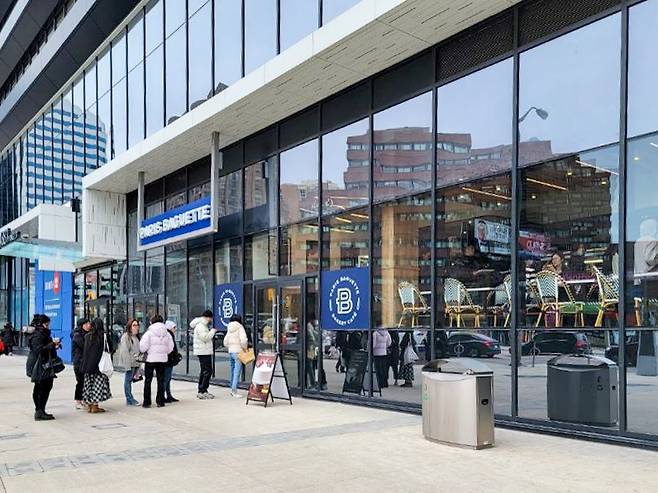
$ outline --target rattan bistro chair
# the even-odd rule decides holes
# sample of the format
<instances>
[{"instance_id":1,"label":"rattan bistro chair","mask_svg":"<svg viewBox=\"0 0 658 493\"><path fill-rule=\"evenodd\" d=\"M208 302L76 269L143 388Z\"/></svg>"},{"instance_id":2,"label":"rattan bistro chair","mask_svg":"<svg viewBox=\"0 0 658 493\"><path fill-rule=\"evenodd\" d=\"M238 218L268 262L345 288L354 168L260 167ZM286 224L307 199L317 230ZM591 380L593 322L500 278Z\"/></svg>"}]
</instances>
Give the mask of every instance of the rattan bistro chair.
<instances>
[{"instance_id":1,"label":"rattan bistro chair","mask_svg":"<svg viewBox=\"0 0 658 493\"><path fill-rule=\"evenodd\" d=\"M605 275L595 266L591 266L595 274L598 287L599 305L597 317L595 323L595 327L601 327L603 324L604 316L606 312L611 312L617 314L617 309L619 301L619 279L615 274Z\"/></svg>"},{"instance_id":2,"label":"rattan bistro chair","mask_svg":"<svg viewBox=\"0 0 658 493\"><path fill-rule=\"evenodd\" d=\"M505 314L505 317L503 327L507 327L511 316L511 301L512 297L511 292L512 288L511 279L511 275L508 274L503 280L502 284L498 286L495 290L490 293L487 299L489 307L488 311L492 314L494 327L498 327L498 317Z\"/></svg>"},{"instance_id":3,"label":"rattan bistro chair","mask_svg":"<svg viewBox=\"0 0 658 493\"><path fill-rule=\"evenodd\" d=\"M429 315L431 310L426 302L424 297L415 285L407 281L401 281L398 286L398 291L402 307L402 313L398 325L399 329L407 316L411 316L411 327L418 327L418 317Z\"/></svg>"},{"instance_id":4,"label":"rattan bistro chair","mask_svg":"<svg viewBox=\"0 0 658 493\"><path fill-rule=\"evenodd\" d=\"M480 328L480 316L483 310L481 306L474 304L468 291L462 282L453 278L446 278L444 282L444 298L446 314L449 319L449 326L452 327L455 320L458 327L462 327L464 316L474 316L474 327Z\"/></svg>"},{"instance_id":5,"label":"rattan bistro chair","mask_svg":"<svg viewBox=\"0 0 658 493\"><path fill-rule=\"evenodd\" d=\"M540 304L540 311L535 326L538 327L543 317L544 325L547 326L546 319L546 315L548 311L554 311L556 319L555 323L556 327L562 326L562 319L563 315L574 315L575 319L574 325L584 326L584 303L576 301L569 286L565 282L557 273L551 271L543 270L538 272L535 280ZM559 300L560 292L560 287L562 287L567 297L566 301Z\"/></svg>"}]
</instances>

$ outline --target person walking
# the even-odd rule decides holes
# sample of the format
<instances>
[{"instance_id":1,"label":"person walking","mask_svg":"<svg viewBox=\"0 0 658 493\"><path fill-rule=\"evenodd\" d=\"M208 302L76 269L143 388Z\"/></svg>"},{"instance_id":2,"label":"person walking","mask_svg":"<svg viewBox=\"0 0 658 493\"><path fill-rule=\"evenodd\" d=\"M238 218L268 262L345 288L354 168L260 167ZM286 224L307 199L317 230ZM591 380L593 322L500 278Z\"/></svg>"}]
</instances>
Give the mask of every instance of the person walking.
<instances>
[{"instance_id":1,"label":"person walking","mask_svg":"<svg viewBox=\"0 0 658 493\"><path fill-rule=\"evenodd\" d=\"M50 320L48 316L40 314L35 314L31 323L31 333L28 341L29 353L26 364L26 372L34 384L33 393L33 400L35 407L35 412L34 417L35 421L40 421L55 420L54 416L45 411L49 396L53 386L55 374L48 371L43 371L43 363L57 357L57 351L61 346L60 340L51 338L51 333L49 327Z\"/></svg>"},{"instance_id":2,"label":"person walking","mask_svg":"<svg viewBox=\"0 0 658 493\"><path fill-rule=\"evenodd\" d=\"M151 394L151 386L154 374L155 372L157 382L156 403L158 407L165 407L165 365L168 360L168 355L174 350L174 343L163 322L163 318L159 315L155 315L151 320L151 324L141 339L139 345L141 352L147 353L146 363L145 363L143 408L150 408L152 403Z\"/></svg>"},{"instance_id":3,"label":"person walking","mask_svg":"<svg viewBox=\"0 0 658 493\"><path fill-rule=\"evenodd\" d=\"M112 397L110 386L110 382L108 376L100 372L99 364L103 354L107 347L105 330L103 321L99 318L95 318L91 323L91 329L84 337L84 345L81 369L84 375L83 394L82 393L83 400L88 406L88 412L93 413L102 413L106 410L98 406L99 404L108 400Z\"/></svg>"},{"instance_id":4,"label":"person walking","mask_svg":"<svg viewBox=\"0 0 658 493\"><path fill-rule=\"evenodd\" d=\"M230 370L231 396L238 398L242 397L237 390L240 376L242 369L242 363L239 358L240 351L248 349L248 340L246 332L242 323L242 319L240 315L235 314L231 317L227 328L227 332L224 338L223 344L228 350L230 361Z\"/></svg>"},{"instance_id":5,"label":"person walking","mask_svg":"<svg viewBox=\"0 0 658 493\"><path fill-rule=\"evenodd\" d=\"M214 399L214 395L208 392L210 381L212 374L212 356L214 351L213 340L216 333L216 329L210 327L213 320L213 313L209 310L205 310L201 316L196 318L191 321L190 326L194 331L193 338L193 354L199 359L200 368L197 398L202 399Z\"/></svg>"},{"instance_id":6,"label":"person walking","mask_svg":"<svg viewBox=\"0 0 658 493\"><path fill-rule=\"evenodd\" d=\"M136 361L136 356L140 351L140 344L139 337L140 323L135 319L131 319L126 326L119 343L117 351L117 364L125 370L124 379L124 393L126 400L126 405L131 406L138 406L139 402L134 397L132 391L132 385L140 367L140 363Z\"/></svg>"},{"instance_id":7,"label":"person walking","mask_svg":"<svg viewBox=\"0 0 658 493\"><path fill-rule=\"evenodd\" d=\"M85 335L91 330L91 324L88 319L84 318L77 321L76 327L72 335L72 360L76 382L74 396L76 410L87 410L87 406L83 401L84 374L82 370L82 361L83 359Z\"/></svg>"},{"instance_id":8,"label":"person walking","mask_svg":"<svg viewBox=\"0 0 658 493\"><path fill-rule=\"evenodd\" d=\"M14 330L11 322L7 322L3 327L2 336L1 338L4 346L4 354L9 356L13 356L14 334Z\"/></svg>"},{"instance_id":9,"label":"person walking","mask_svg":"<svg viewBox=\"0 0 658 493\"><path fill-rule=\"evenodd\" d=\"M399 360L400 358L399 377L406 382L399 387L402 387L408 388L413 386L414 376L414 362L417 358L417 350L414 338L413 337L412 332L405 332L405 333L400 344L400 353ZM413 351L412 358L408 358L407 349L410 344Z\"/></svg>"},{"instance_id":10,"label":"person walking","mask_svg":"<svg viewBox=\"0 0 658 493\"><path fill-rule=\"evenodd\" d=\"M165 323L165 327L171 337L174 346L173 351L169 353L167 362L165 366L164 380L165 388L165 403L169 403L180 402L172 395L171 388L171 381L174 367L182 360L182 356L178 350L175 337L175 333L177 329L176 323L168 319Z\"/></svg>"},{"instance_id":11,"label":"person walking","mask_svg":"<svg viewBox=\"0 0 658 493\"><path fill-rule=\"evenodd\" d=\"M380 389L388 387L388 374L389 358L388 351L392 341L391 337L387 330L383 329L379 329L373 333L373 352L376 375L377 377Z\"/></svg>"}]
</instances>

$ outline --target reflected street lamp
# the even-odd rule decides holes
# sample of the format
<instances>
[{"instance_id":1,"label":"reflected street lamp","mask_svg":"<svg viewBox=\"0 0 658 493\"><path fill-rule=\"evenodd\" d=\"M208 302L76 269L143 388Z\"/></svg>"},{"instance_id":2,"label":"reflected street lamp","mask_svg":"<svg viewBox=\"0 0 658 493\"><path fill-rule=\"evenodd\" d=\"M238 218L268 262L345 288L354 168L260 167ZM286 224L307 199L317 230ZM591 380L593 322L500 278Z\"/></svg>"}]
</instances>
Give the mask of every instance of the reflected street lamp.
<instances>
[{"instance_id":1,"label":"reflected street lamp","mask_svg":"<svg viewBox=\"0 0 658 493\"><path fill-rule=\"evenodd\" d=\"M518 123L520 124L530 113L530 112L534 110L538 117L539 117L543 120L546 120L549 116L547 111L541 108L538 108L534 106L532 106L519 118Z\"/></svg>"}]
</instances>

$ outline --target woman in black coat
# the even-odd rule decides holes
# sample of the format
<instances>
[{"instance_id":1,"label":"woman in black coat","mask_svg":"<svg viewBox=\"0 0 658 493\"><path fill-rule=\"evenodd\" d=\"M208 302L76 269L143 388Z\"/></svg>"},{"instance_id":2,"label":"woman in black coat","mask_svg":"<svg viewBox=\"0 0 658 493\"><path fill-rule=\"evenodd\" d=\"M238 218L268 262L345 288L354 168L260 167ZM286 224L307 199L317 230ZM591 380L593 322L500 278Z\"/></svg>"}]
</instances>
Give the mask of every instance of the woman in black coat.
<instances>
[{"instance_id":1,"label":"woman in black coat","mask_svg":"<svg viewBox=\"0 0 658 493\"><path fill-rule=\"evenodd\" d=\"M50 318L45 315L35 314L31 325L34 329L29 339L28 344L30 351L26 365L26 370L27 376L31 378L34 383L33 395L33 399L35 407L35 413L34 417L35 421L42 421L55 419L53 415L45 412L45 410L50 393L52 389L55 376L48 374L43 374L42 369L35 366L40 365L52 358L57 357L57 350L60 346L60 341L52 339L49 327Z\"/></svg>"},{"instance_id":2,"label":"woman in black coat","mask_svg":"<svg viewBox=\"0 0 658 493\"><path fill-rule=\"evenodd\" d=\"M4 355L13 355L14 335L14 331L12 326L10 322L7 322L4 326L2 334L2 338L4 346Z\"/></svg>"},{"instance_id":3,"label":"woman in black coat","mask_svg":"<svg viewBox=\"0 0 658 493\"><path fill-rule=\"evenodd\" d=\"M110 386L108 377L100 372L99 368L99 364L105 348L105 334L103 321L98 317L91 322L91 330L84 336L84 346L81 366L81 370L84 375L83 394L83 400L88 406L88 412L93 413L97 413L106 412L98 404L111 398Z\"/></svg>"},{"instance_id":4,"label":"woman in black coat","mask_svg":"<svg viewBox=\"0 0 658 493\"><path fill-rule=\"evenodd\" d=\"M84 380L84 374L81 368L83 359L85 336L91 329L91 325L88 319L82 319L78 320L77 325L72 335L72 360L76 381L75 394L74 396L76 409L86 409L86 407L82 401L82 396Z\"/></svg>"}]
</instances>

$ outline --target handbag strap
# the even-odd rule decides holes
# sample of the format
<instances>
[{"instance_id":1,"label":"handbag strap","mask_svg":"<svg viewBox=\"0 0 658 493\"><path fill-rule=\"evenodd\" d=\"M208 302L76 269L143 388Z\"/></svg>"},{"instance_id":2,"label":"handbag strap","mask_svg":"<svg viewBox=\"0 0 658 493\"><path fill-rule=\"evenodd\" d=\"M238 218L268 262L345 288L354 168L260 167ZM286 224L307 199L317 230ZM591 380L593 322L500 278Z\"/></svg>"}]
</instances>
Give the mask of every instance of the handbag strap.
<instances>
[{"instance_id":1,"label":"handbag strap","mask_svg":"<svg viewBox=\"0 0 658 493\"><path fill-rule=\"evenodd\" d=\"M104 351L109 353L109 348L107 340L107 334L104 330Z\"/></svg>"}]
</instances>

